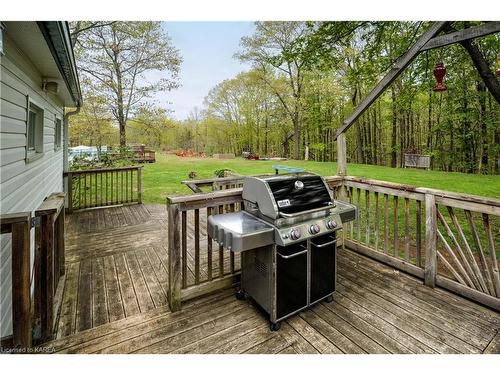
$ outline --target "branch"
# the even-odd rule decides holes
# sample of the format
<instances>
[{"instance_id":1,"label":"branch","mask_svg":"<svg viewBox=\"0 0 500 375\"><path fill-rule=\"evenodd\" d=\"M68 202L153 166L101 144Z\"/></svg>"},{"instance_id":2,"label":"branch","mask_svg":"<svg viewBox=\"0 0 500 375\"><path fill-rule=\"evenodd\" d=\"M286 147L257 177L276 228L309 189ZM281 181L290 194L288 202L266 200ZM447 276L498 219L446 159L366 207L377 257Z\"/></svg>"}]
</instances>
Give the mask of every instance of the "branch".
<instances>
[{"instance_id":1,"label":"branch","mask_svg":"<svg viewBox=\"0 0 500 375\"><path fill-rule=\"evenodd\" d=\"M460 43L462 46L468 53L470 57L480 76L488 89L498 104L500 104L500 85L497 80L494 74L490 69L488 64L478 46L471 40L465 40Z\"/></svg>"}]
</instances>

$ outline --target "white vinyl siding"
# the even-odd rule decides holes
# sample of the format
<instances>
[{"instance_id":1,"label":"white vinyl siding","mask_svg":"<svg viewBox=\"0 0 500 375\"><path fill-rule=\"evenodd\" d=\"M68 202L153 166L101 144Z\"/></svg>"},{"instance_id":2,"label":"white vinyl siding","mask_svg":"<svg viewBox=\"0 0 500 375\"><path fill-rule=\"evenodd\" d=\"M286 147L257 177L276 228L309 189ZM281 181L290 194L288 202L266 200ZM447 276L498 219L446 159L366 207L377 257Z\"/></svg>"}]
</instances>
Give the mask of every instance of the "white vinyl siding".
<instances>
[{"instance_id":1,"label":"white vinyl siding","mask_svg":"<svg viewBox=\"0 0 500 375\"><path fill-rule=\"evenodd\" d=\"M8 32L4 31L4 47L5 55L0 57L1 66L0 83L0 210L2 214L35 210L47 196L54 192L63 191L63 150L55 147L55 121L63 118L63 103L55 96L42 91L42 77L28 57L22 53L8 37ZM0 338L12 334L11 305L11 235L0 235ZM26 163L27 133L28 99L42 110L41 122L43 134L38 138L40 150L43 154L37 159ZM32 239L31 260L33 263L34 230L30 233Z\"/></svg>"}]
</instances>

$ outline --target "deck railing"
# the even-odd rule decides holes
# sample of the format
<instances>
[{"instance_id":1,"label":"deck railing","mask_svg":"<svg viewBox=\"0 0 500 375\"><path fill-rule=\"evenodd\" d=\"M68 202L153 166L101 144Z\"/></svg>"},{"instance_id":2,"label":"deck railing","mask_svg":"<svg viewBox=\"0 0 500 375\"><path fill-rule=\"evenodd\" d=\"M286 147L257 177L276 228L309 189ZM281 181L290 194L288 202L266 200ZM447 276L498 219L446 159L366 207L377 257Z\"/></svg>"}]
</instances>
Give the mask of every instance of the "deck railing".
<instances>
[{"instance_id":1,"label":"deck railing","mask_svg":"<svg viewBox=\"0 0 500 375\"><path fill-rule=\"evenodd\" d=\"M216 178L189 180L182 181L181 183L187 186L195 193L203 193L202 188L207 187L212 191L238 188L243 186L244 176L230 176L228 177Z\"/></svg>"},{"instance_id":2,"label":"deck railing","mask_svg":"<svg viewBox=\"0 0 500 375\"><path fill-rule=\"evenodd\" d=\"M342 189L345 198L358 207L356 220L350 223L344 232L345 246L424 280L425 284L431 287L439 286L498 310L500 310L500 284L498 267L498 243L500 239L500 200L425 188L420 188L399 184L353 177L344 177Z\"/></svg>"},{"instance_id":3,"label":"deck railing","mask_svg":"<svg viewBox=\"0 0 500 375\"><path fill-rule=\"evenodd\" d=\"M65 277L65 248L64 244L65 226L64 193L54 193L45 199L35 212L35 216L38 220L35 233L34 283L34 298L33 339L37 344L52 339L55 331L57 313L62 299Z\"/></svg>"},{"instance_id":4,"label":"deck railing","mask_svg":"<svg viewBox=\"0 0 500 375\"><path fill-rule=\"evenodd\" d=\"M332 176L325 178L337 199L349 201L357 206L357 218L343 229L344 244L347 248L380 261L423 280L430 287L439 286L476 301L500 311L500 287L497 250L500 237L500 200L416 187L380 181L349 177ZM206 211L206 215L240 209L242 203L241 188L168 198L169 262L170 291L169 302L173 310L179 309L182 301L232 284L239 267L226 268L226 258L230 265L239 263L227 249L220 248L215 261L212 241L206 233L206 219L201 213ZM464 211L460 217L455 210Z\"/></svg>"},{"instance_id":5,"label":"deck railing","mask_svg":"<svg viewBox=\"0 0 500 375\"><path fill-rule=\"evenodd\" d=\"M49 196L35 211L35 218L28 212L0 215L1 234L11 233L12 293L12 336L10 340L2 338L2 347L14 348L22 352L33 345L52 339L55 328L55 316L61 300L64 283L65 260L64 253L64 193L56 193ZM35 229L35 241L33 269L31 272L31 229L34 225ZM33 289L30 281L33 280Z\"/></svg>"},{"instance_id":6,"label":"deck railing","mask_svg":"<svg viewBox=\"0 0 500 375\"><path fill-rule=\"evenodd\" d=\"M64 172L67 178L68 194L68 211L109 206L138 203L142 203L142 175L141 177L142 166L128 166L130 167L109 168Z\"/></svg>"},{"instance_id":7,"label":"deck railing","mask_svg":"<svg viewBox=\"0 0 500 375\"><path fill-rule=\"evenodd\" d=\"M216 244L207 233L207 220L209 215L239 211L242 205L241 188L198 194L167 198L168 220L169 304L173 311L180 310L181 302L216 290L228 287L236 283L240 268L240 257L232 252Z\"/></svg>"},{"instance_id":8,"label":"deck railing","mask_svg":"<svg viewBox=\"0 0 500 375\"><path fill-rule=\"evenodd\" d=\"M30 248L31 240L30 236L31 212L20 212L22 213L4 214L0 216L0 225L2 234L7 234L11 233L12 238L11 255L12 303L12 336L8 343L6 338L2 338L2 343L0 346L9 346L17 348L26 348L31 347L32 342L31 323L31 315L30 308L31 304L30 289Z\"/></svg>"}]
</instances>

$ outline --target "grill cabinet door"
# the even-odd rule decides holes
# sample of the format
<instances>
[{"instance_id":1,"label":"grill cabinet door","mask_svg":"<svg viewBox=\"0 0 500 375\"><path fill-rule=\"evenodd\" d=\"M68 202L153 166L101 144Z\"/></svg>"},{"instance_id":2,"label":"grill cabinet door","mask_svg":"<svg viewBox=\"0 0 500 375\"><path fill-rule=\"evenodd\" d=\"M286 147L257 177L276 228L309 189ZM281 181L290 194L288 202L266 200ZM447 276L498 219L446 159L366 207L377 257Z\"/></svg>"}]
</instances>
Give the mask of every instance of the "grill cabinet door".
<instances>
[{"instance_id":1,"label":"grill cabinet door","mask_svg":"<svg viewBox=\"0 0 500 375\"><path fill-rule=\"evenodd\" d=\"M276 276L277 304L277 320L302 308L307 306L307 242L305 241L300 243L291 245L285 247L277 246L277 272Z\"/></svg>"},{"instance_id":2,"label":"grill cabinet door","mask_svg":"<svg viewBox=\"0 0 500 375\"><path fill-rule=\"evenodd\" d=\"M335 241L336 237L335 232L330 234L325 235L311 239L311 280L310 303L313 303L324 298L334 292L336 279L336 248Z\"/></svg>"}]
</instances>

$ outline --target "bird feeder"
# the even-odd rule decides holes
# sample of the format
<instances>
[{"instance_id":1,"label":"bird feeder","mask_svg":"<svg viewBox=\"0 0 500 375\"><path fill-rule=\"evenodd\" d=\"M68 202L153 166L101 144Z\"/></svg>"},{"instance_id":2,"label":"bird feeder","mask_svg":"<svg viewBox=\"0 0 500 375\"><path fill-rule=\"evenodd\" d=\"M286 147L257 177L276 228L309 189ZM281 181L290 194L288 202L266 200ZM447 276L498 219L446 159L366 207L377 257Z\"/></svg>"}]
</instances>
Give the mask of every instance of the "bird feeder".
<instances>
[{"instance_id":1,"label":"bird feeder","mask_svg":"<svg viewBox=\"0 0 500 375\"><path fill-rule=\"evenodd\" d=\"M435 78L437 82L434 88L433 89L434 91L439 92L446 91L447 89L443 82L444 77L446 73L446 68L442 62L438 62L440 63L436 63L433 73Z\"/></svg>"}]
</instances>

